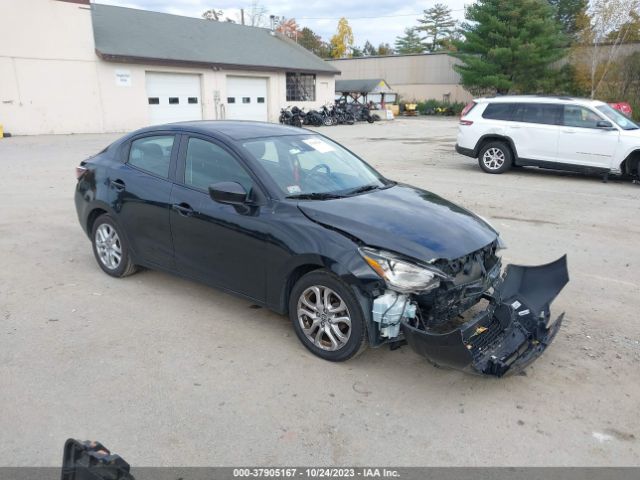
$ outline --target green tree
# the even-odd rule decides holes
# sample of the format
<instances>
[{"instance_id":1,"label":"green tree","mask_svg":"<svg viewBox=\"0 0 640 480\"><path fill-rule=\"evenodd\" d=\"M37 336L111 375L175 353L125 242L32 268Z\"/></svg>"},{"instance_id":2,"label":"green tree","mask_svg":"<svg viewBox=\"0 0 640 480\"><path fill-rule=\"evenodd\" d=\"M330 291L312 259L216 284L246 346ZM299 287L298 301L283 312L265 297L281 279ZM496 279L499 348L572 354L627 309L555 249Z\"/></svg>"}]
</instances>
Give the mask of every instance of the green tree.
<instances>
[{"instance_id":1,"label":"green tree","mask_svg":"<svg viewBox=\"0 0 640 480\"><path fill-rule=\"evenodd\" d=\"M588 0L548 0L554 9L556 20L561 23L563 32L570 41L577 41L577 35L580 29L580 19L587 15L589 4Z\"/></svg>"},{"instance_id":2,"label":"green tree","mask_svg":"<svg viewBox=\"0 0 640 480\"><path fill-rule=\"evenodd\" d=\"M380 43L377 50L378 51L378 55L393 55L394 51L392 47L387 43Z\"/></svg>"},{"instance_id":3,"label":"green tree","mask_svg":"<svg viewBox=\"0 0 640 480\"><path fill-rule=\"evenodd\" d=\"M350 56L354 42L354 38L352 30L346 18L342 17L339 21L335 35L330 40L332 58L344 58Z\"/></svg>"},{"instance_id":4,"label":"green tree","mask_svg":"<svg viewBox=\"0 0 640 480\"><path fill-rule=\"evenodd\" d=\"M331 53L330 46L325 42L323 42L321 37L314 32L309 27L304 27L299 33L297 39L298 44L302 46L316 55L320 56L322 58L331 58Z\"/></svg>"},{"instance_id":5,"label":"green tree","mask_svg":"<svg viewBox=\"0 0 640 480\"><path fill-rule=\"evenodd\" d=\"M417 20L421 25L415 28L425 33L425 37L427 49L432 52L442 48L445 41L453 35L456 29L457 23L451 16L451 9L444 4L438 3L431 8L423 11L423 18Z\"/></svg>"},{"instance_id":6,"label":"green tree","mask_svg":"<svg viewBox=\"0 0 640 480\"><path fill-rule=\"evenodd\" d=\"M363 55L366 56L374 56L378 55L378 52L376 48L367 40L363 48Z\"/></svg>"},{"instance_id":7,"label":"green tree","mask_svg":"<svg viewBox=\"0 0 640 480\"><path fill-rule=\"evenodd\" d=\"M356 46L355 45L352 49L351 56L355 58L359 57L363 57L363 53L362 49Z\"/></svg>"},{"instance_id":8,"label":"green tree","mask_svg":"<svg viewBox=\"0 0 640 480\"><path fill-rule=\"evenodd\" d=\"M467 9L465 17L467 21L463 26L464 41L454 41L458 51L453 55L461 60L462 64L453 67L461 76L463 85L474 93L490 92L505 93L534 93L554 90L558 71L551 65L565 55L563 46L567 43L559 24L554 17L552 8L546 0L479 0Z\"/></svg>"},{"instance_id":9,"label":"green tree","mask_svg":"<svg viewBox=\"0 0 640 480\"><path fill-rule=\"evenodd\" d=\"M396 38L395 43L396 51L400 54L410 54L423 53L426 47L425 46L422 39L415 28L405 28L404 35Z\"/></svg>"}]
</instances>

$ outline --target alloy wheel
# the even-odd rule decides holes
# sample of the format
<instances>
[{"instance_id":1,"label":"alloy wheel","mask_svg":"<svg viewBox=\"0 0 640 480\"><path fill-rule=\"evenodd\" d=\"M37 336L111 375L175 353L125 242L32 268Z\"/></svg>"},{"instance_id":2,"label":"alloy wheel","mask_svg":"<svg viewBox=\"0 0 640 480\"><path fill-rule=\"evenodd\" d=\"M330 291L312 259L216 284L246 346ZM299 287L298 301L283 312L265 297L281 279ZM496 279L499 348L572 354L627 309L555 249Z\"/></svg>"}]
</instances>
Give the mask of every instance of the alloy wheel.
<instances>
[{"instance_id":1,"label":"alloy wheel","mask_svg":"<svg viewBox=\"0 0 640 480\"><path fill-rule=\"evenodd\" d=\"M498 170L504 165L505 161L505 153L501 149L493 147L486 150L483 156L482 160L484 165L490 170Z\"/></svg>"},{"instance_id":2,"label":"alloy wheel","mask_svg":"<svg viewBox=\"0 0 640 480\"><path fill-rule=\"evenodd\" d=\"M115 229L110 225L106 223L103 223L96 229L95 238L96 249L100 260L104 266L110 270L114 270L118 268L122 259L122 245L119 237Z\"/></svg>"},{"instance_id":3,"label":"alloy wheel","mask_svg":"<svg viewBox=\"0 0 640 480\"><path fill-rule=\"evenodd\" d=\"M305 336L318 348L329 351L336 351L342 349L347 343L351 334L351 318L345 302L336 292L322 285L316 285L308 288L300 295L297 305L297 315L300 326Z\"/></svg>"}]
</instances>

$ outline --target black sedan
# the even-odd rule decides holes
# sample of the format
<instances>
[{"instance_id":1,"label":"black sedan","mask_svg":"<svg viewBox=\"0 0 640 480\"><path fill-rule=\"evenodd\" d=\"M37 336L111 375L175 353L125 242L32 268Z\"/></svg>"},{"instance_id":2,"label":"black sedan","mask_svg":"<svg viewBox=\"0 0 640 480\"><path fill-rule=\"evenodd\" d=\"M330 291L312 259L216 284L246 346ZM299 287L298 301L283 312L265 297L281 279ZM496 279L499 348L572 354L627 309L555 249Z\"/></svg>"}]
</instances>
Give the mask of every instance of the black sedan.
<instances>
[{"instance_id":1,"label":"black sedan","mask_svg":"<svg viewBox=\"0 0 640 480\"><path fill-rule=\"evenodd\" d=\"M353 153L322 135L294 128L254 122L190 122L146 128L129 134L79 165L75 202L80 223L90 238L99 267L114 278L130 275L140 266L175 273L242 296L289 317L300 340L314 354L331 361L348 360L369 345L397 347L406 343L434 363L496 376L520 369L541 354L559 329L561 318L551 322L549 305L568 281L565 257L542 267L507 266L503 275L498 252L503 244L497 232L483 219L429 192L388 180Z\"/></svg>"}]
</instances>

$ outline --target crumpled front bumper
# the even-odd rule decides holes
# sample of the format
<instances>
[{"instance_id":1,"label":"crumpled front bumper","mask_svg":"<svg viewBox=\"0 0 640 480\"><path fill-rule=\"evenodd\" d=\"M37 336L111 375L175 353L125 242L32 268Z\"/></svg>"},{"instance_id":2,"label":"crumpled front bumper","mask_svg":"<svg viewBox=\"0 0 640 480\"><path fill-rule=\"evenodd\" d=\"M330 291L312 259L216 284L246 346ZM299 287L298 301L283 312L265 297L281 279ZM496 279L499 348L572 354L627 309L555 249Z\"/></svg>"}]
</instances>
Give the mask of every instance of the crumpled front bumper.
<instances>
[{"instance_id":1,"label":"crumpled front bumper","mask_svg":"<svg viewBox=\"0 0 640 480\"><path fill-rule=\"evenodd\" d=\"M408 344L417 352L435 364L464 370L480 374L500 377L508 373L516 373L540 356L556 335L561 325L564 313L552 322L549 305L569 281L566 256L546 265L531 267L507 265L502 281L494 289L494 293L483 296L490 302L488 308L478 313L470 320L459 327L447 333L433 333L404 321L401 326Z\"/></svg>"}]
</instances>

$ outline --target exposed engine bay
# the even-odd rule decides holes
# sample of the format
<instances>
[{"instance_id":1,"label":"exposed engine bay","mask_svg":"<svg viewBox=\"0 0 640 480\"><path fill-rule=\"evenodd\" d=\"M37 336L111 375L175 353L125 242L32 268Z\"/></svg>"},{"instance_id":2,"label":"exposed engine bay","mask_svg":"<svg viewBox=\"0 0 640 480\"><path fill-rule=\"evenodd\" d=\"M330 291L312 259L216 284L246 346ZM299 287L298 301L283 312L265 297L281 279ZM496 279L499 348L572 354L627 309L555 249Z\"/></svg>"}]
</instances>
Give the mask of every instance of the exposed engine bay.
<instances>
[{"instance_id":1,"label":"exposed engine bay","mask_svg":"<svg viewBox=\"0 0 640 480\"><path fill-rule=\"evenodd\" d=\"M435 289L404 293L388 290L373 300L372 318L381 342L398 345L406 342L417 352L436 364L499 377L520 370L541 354L557 333L562 321L562 315L555 321L551 321L549 305L569 280L565 256L547 265L532 267L508 265L501 276L501 261L496 252L498 247L495 242L482 249L453 261L437 261L432 263L446 275Z\"/></svg>"}]
</instances>

